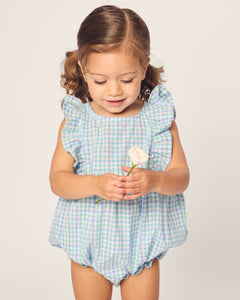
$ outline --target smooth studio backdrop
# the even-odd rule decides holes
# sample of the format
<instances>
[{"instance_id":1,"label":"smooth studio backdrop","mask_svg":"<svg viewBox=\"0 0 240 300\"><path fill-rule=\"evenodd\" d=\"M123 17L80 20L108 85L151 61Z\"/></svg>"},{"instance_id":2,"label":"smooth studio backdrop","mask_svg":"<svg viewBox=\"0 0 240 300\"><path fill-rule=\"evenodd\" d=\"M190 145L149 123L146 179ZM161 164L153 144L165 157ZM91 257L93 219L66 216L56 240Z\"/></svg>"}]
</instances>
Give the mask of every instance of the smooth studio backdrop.
<instances>
[{"instance_id":1,"label":"smooth studio backdrop","mask_svg":"<svg viewBox=\"0 0 240 300\"><path fill-rule=\"evenodd\" d=\"M29 300L56 299L61 300L74 299L70 275L70 262L64 252L48 243L49 230L58 197L50 191L49 173L52 156L56 147L58 128L64 116L59 105L66 92L60 85L61 64L67 51L77 49L77 32L82 21L95 7L105 4L112 4L133 9L144 19L150 30L153 63L164 59L167 85L173 96L177 113L176 122L189 166L191 177L189 187L184 193L186 201L187 222L189 233L187 241L182 246L170 249L160 264L160 300L240 299L238 284L240 277L240 229L239 162L240 144L239 139L240 79L239 0L210 0L194 1L190 0L148 1L92 1L60 0L48 1L12 0L0 2L1 42L0 52L1 116L1 199L0 222L1 249L0 262L0 298L6 300L10 299ZM113 288L113 300L120 300L120 289Z\"/></svg>"}]
</instances>

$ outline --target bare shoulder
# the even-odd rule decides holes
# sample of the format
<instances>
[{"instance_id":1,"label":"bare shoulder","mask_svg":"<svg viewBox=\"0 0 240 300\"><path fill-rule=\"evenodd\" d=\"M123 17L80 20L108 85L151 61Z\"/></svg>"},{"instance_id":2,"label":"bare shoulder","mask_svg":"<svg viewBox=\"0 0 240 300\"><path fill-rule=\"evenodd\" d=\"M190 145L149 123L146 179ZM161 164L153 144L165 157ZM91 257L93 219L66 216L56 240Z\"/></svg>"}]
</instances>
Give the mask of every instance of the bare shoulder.
<instances>
[{"instance_id":1,"label":"bare shoulder","mask_svg":"<svg viewBox=\"0 0 240 300\"><path fill-rule=\"evenodd\" d=\"M73 172L74 170L73 165L75 161L75 160L72 155L65 150L62 143L62 134L61 136L62 129L63 129L66 122L66 119L64 118L61 123L59 129L58 134L56 147L52 158L50 173L50 177L54 172L61 171L69 171Z\"/></svg>"},{"instance_id":2,"label":"bare shoulder","mask_svg":"<svg viewBox=\"0 0 240 300\"><path fill-rule=\"evenodd\" d=\"M186 158L180 139L180 137L176 122L175 119L174 121L173 119L171 128L169 129L171 133L172 137L172 157L171 161L166 169L166 170L178 167L186 169L186 170L190 176L189 171L189 170Z\"/></svg>"}]
</instances>

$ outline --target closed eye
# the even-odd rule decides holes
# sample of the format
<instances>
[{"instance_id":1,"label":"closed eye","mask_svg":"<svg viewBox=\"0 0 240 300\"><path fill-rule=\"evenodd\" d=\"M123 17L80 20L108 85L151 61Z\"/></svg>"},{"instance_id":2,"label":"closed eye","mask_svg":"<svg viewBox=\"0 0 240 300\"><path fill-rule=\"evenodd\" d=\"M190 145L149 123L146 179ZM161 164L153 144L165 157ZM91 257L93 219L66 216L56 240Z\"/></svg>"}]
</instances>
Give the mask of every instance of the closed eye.
<instances>
[{"instance_id":1,"label":"closed eye","mask_svg":"<svg viewBox=\"0 0 240 300\"><path fill-rule=\"evenodd\" d=\"M94 83L101 85L107 82L105 81L96 81L95 79ZM133 78L129 80L122 80L123 83L131 83L133 80Z\"/></svg>"},{"instance_id":2,"label":"closed eye","mask_svg":"<svg viewBox=\"0 0 240 300\"><path fill-rule=\"evenodd\" d=\"M100 85L105 83L107 81L104 81L100 82L95 80L94 83L95 81L95 83Z\"/></svg>"},{"instance_id":3,"label":"closed eye","mask_svg":"<svg viewBox=\"0 0 240 300\"><path fill-rule=\"evenodd\" d=\"M124 83L130 83L134 80L132 79L128 80L123 80Z\"/></svg>"}]
</instances>

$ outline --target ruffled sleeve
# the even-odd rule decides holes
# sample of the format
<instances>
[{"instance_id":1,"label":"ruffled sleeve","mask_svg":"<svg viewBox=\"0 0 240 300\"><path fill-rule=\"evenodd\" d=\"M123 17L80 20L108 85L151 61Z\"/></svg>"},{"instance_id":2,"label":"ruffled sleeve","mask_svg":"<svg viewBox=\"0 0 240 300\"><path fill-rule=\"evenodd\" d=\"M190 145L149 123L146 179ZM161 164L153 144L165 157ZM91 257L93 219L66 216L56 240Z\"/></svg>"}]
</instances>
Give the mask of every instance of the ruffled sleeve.
<instances>
[{"instance_id":1,"label":"ruffled sleeve","mask_svg":"<svg viewBox=\"0 0 240 300\"><path fill-rule=\"evenodd\" d=\"M173 121L176 117L176 112L172 96L168 89L161 85L159 85L155 87L150 95L149 102L151 106L154 124L154 128L156 132L160 132L170 128L171 127L172 119Z\"/></svg>"},{"instance_id":2,"label":"ruffled sleeve","mask_svg":"<svg viewBox=\"0 0 240 300\"><path fill-rule=\"evenodd\" d=\"M171 160L172 148L172 137L170 131L168 130L171 126L173 121L176 117L176 112L172 96L168 89L161 85L157 85L152 91L150 95L149 102L151 108L152 120L152 169L164 171Z\"/></svg>"},{"instance_id":3,"label":"ruffled sleeve","mask_svg":"<svg viewBox=\"0 0 240 300\"><path fill-rule=\"evenodd\" d=\"M81 146L80 143L79 134L79 130L80 122L82 122L84 115L83 104L80 99L70 95L66 95L64 98L63 109L64 117L66 121L61 133L62 137L62 142L64 149L68 152L73 156L75 160L74 167L76 166L79 160Z\"/></svg>"}]
</instances>

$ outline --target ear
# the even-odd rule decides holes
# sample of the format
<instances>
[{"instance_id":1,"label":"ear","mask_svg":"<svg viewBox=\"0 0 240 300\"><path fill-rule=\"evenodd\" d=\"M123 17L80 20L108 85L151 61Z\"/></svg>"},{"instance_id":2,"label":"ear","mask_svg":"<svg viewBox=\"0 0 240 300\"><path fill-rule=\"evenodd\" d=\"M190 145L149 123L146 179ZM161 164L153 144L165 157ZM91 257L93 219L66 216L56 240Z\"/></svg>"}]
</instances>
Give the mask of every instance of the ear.
<instances>
[{"instance_id":1,"label":"ear","mask_svg":"<svg viewBox=\"0 0 240 300\"><path fill-rule=\"evenodd\" d=\"M143 79L144 81L146 74L146 72L148 68L150 62L150 58L148 58L148 60L143 71L142 81Z\"/></svg>"},{"instance_id":2,"label":"ear","mask_svg":"<svg viewBox=\"0 0 240 300\"><path fill-rule=\"evenodd\" d=\"M80 67L81 71L85 81L87 82L84 71L83 70L82 64L81 63L79 59L77 62Z\"/></svg>"}]
</instances>

